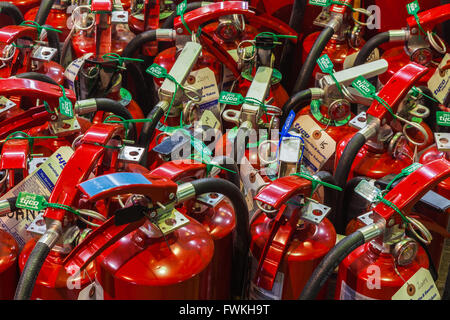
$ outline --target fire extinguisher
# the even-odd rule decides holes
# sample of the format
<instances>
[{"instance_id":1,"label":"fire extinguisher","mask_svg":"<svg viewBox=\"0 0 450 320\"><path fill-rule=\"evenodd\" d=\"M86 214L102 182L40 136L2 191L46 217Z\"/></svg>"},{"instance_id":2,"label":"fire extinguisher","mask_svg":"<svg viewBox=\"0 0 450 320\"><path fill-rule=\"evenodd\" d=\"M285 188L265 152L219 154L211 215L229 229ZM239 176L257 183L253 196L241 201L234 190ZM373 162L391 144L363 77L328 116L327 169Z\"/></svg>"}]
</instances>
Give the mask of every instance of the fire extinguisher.
<instances>
[{"instance_id":1,"label":"fire extinguisher","mask_svg":"<svg viewBox=\"0 0 450 320\"><path fill-rule=\"evenodd\" d=\"M249 291L249 299L268 299L272 300L289 299L295 299L300 293L314 269L321 260L336 243L336 233L332 224L326 217L331 208L312 199L313 189L311 181L295 176L286 176L275 180L263 187L254 199L258 207L250 227L251 237L250 249L252 260L252 270ZM331 174L320 171L314 179L332 179ZM327 204L329 204L332 194L325 190Z\"/></svg>"},{"instance_id":2,"label":"fire extinguisher","mask_svg":"<svg viewBox=\"0 0 450 320\"><path fill-rule=\"evenodd\" d=\"M351 68L322 77L319 82L319 88L306 89L293 95L282 108L282 116L279 122L285 125L292 126L301 132L303 137L306 141L304 161L308 168L314 172L320 170L333 171L334 153L338 142L346 136L355 132L355 128L350 125L350 121L354 116L351 111L351 103L359 103L365 105L369 105L373 102L355 92L353 88L348 87L354 80L360 76L366 77L372 74L380 74L386 71L388 66L386 60L379 60L364 65L364 66ZM325 59L331 65L327 71L331 71L332 62L326 55L318 59ZM288 125L286 122L288 118L290 119Z\"/></svg>"},{"instance_id":3,"label":"fire extinguisher","mask_svg":"<svg viewBox=\"0 0 450 320\"><path fill-rule=\"evenodd\" d=\"M436 67L435 63L440 61L447 51L446 43L436 34L432 32L435 26L448 20L450 16L450 4L446 4L420 13L415 12L415 16L410 16L407 20L407 29L392 30L377 34L366 43L359 53L355 61L355 65L359 65L365 62L372 52L381 44L395 42L404 42L404 46L398 46L388 50L383 53L382 58L386 59L389 63L389 68L387 72L378 77L381 85L385 85L392 76L411 61L429 67L429 72L418 81L417 86L427 86L428 81L435 71Z\"/></svg>"},{"instance_id":4,"label":"fire extinguisher","mask_svg":"<svg viewBox=\"0 0 450 320\"><path fill-rule=\"evenodd\" d=\"M316 297L322 285L339 263L338 275L335 299L374 299L389 300L393 299L410 300L427 299L425 300L439 299L439 293L428 270L429 262L427 257L422 248L418 246L417 241L428 243L432 240L429 232L425 226L416 219L409 215L412 207L425 193L443 180L450 176L450 169L449 162L444 159L438 159L414 170L403 180L386 194L382 196L379 189L364 185L359 189L360 194L376 203L373 209L359 218L366 225L340 241L327 255L316 269L302 292L300 299L312 299ZM405 235L408 230L417 240ZM426 278L427 286L423 285Z\"/></svg>"},{"instance_id":5,"label":"fire extinguisher","mask_svg":"<svg viewBox=\"0 0 450 320\"><path fill-rule=\"evenodd\" d=\"M41 1L35 0L24 0L26 1L21 0L19 1L11 0L4 3L9 3L14 5L19 9L22 14L23 15L24 15L31 9L35 7L39 7Z\"/></svg>"},{"instance_id":6,"label":"fire extinguisher","mask_svg":"<svg viewBox=\"0 0 450 320\"><path fill-rule=\"evenodd\" d=\"M335 177L337 185L344 188L348 179L354 176L365 176L377 179L392 173L399 173L401 169L414 162L414 154L407 142L402 140L400 135L393 135L392 130L389 125L397 111L400 103L405 97L416 81L427 72L427 68L412 62L404 67L383 87L375 97L375 90L368 81L360 78L352 84L360 90L362 86L369 89L360 91L369 96L376 98L365 114L366 125L350 137L346 137L337 145L335 161ZM342 196L338 195L334 219L332 219L338 233L342 233L345 227L342 220ZM408 121L408 125L414 125L421 130L421 126ZM388 144L384 142L389 137Z\"/></svg>"},{"instance_id":7,"label":"fire extinguisher","mask_svg":"<svg viewBox=\"0 0 450 320\"><path fill-rule=\"evenodd\" d=\"M7 26L2 28L0 34L0 50L2 50L2 61L4 65L0 70L0 76L4 78L18 74L32 71L46 75L59 84L62 84L64 80L64 69L58 64L51 60L57 55L59 50L52 47L35 46L34 43L38 36L37 26L31 22L25 22L27 24L15 26ZM53 30L48 30L47 37L50 40L50 34L54 35ZM53 41L52 45L56 46L57 41Z\"/></svg>"},{"instance_id":8,"label":"fire extinguisher","mask_svg":"<svg viewBox=\"0 0 450 320\"><path fill-rule=\"evenodd\" d=\"M17 257L19 253L19 248L17 243L11 235L5 231L0 229L0 296L0 300L10 300L14 297L14 293L17 283L19 276L17 270Z\"/></svg>"},{"instance_id":9,"label":"fire extinguisher","mask_svg":"<svg viewBox=\"0 0 450 320\"><path fill-rule=\"evenodd\" d=\"M19 257L19 266L22 271L22 279L17 288L17 292L25 293L29 299L33 293L33 299L77 299L80 292L89 283L89 279L94 279L95 269L93 265L89 266L84 274L75 274L74 270L64 270L62 263L73 247L87 235L73 223L76 218L61 208L61 205L70 207L76 205L80 195L75 187L80 181L86 180L92 172L98 175L116 168L119 149L115 148L123 136L123 129L118 125L98 124L92 126L84 135L74 153L65 166L48 200L49 203L59 203L59 208L47 208L42 216L37 218L44 220L46 227L41 232L45 234L38 242L35 238L26 244ZM104 216L97 212L91 210L86 213L81 212L80 219L91 227L98 227L98 224L89 223L89 217L93 218L95 222L105 220ZM29 272L38 274L34 291L33 287L26 289L28 283L26 277ZM40 263L39 269L42 265L42 273L32 268L37 259ZM60 234L63 229L62 221L65 221L64 228L64 235Z\"/></svg>"},{"instance_id":10,"label":"fire extinguisher","mask_svg":"<svg viewBox=\"0 0 450 320\"><path fill-rule=\"evenodd\" d=\"M0 28L5 26L12 25L18 25L23 22L23 15L22 13L17 6L11 3L7 2L0 2Z\"/></svg>"},{"instance_id":11,"label":"fire extinguisher","mask_svg":"<svg viewBox=\"0 0 450 320\"><path fill-rule=\"evenodd\" d=\"M70 14L68 11L71 1L65 0L43 0L40 5L33 8L25 13L24 16L25 20L32 20L36 21L41 24L46 24L51 26L56 29L62 31L59 34L59 42L64 42L71 30L68 27L68 21ZM45 15L45 18L42 16Z\"/></svg>"},{"instance_id":12,"label":"fire extinguisher","mask_svg":"<svg viewBox=\"0 0 450 320\"><path fill-rule=\"evenodd\" d=\"M72 48L76 57L80 57L88 53L93 53L95 57L101 57L105 54L112 53L121 54L126 46L135 36L129 29L127 24L128 20L128 12L123 10L122 6L110 1L93 0L90 5L77 6L72 13L72 20L74 24L75 31L71 39ZM81 13L87 12L86 17Z\"/></svg>"},{"instance_id":13,"label":"fire extinguisher","mask_svg":"<svg viewBox=\"0 0 450 320\"><path fill-rule=\"evenodd\" d=\"M143 1L143 3L135 0L131 2L131 6L130 10L128 23L131 31L136 34L140 33L147 30L153 30L158 29L159 25L160 17L160 9L161 9L159 0L154 1Z\"/></svg>"},{"instance_id":14,"label":"fire extinguisher","mask_svg":"<svg viewBox=\"0 0 450 320\"><path fill-rule=\"evenodd\" d=\"M305 38L303 56L307 58L302 59L303 63L302 67L298 75L292 92L293 94L306 89L310 86L314 86L314 83L311 83L311 79L315 79L314 72L316 60L323 54L324 50L330 57L338 69L343 68L344 59L356 51L345 43L345 39L344 34L348 31L350 23L347 22L351 14L349 8L352 4L352 0L346 0L344 5L333 4L328 8L324 8L316 21L318 25L324 27L323 31L318 35L314 33ZM353 42L353 46L360 47L359 36L361 23L357 23L359 27L356 27L352 33ZM367 10L359 8L360 9L353 9L365 14L368 14ZM332 41L326 50L327 45L334 36L339 42ZM343 49L344 53L340 50Z\"/></svg>"},{"instance_id":15,"label":"fire extinguisher","mask_svg":"<svg viewBox=\"0 0 450 320\"><path fill-rule=\"evenodd\" d=\"M210 264L204 272L208 282L207 299L231 299L231 294L230 288L232 276L231 275L233 247L233 234L245 232L248 233L248 214L243 215L241 212L235 212L229 201L220 194L216 193L209 193L196 198L195 201L186 202L182 207L178 208L181 212L193 218L204 226L214 241L214 254ZM153 174L167 178L179 184L192 181L206 176L206 165L195 161L183 160L174 160L164 163L150 172ZM231 181L238 189L240 186L240 180L237 166L231 158L225 157L217 157L212 159L211 164L217 163L220 171L224 170L227 180Z\"/></svg>"}]
</instances>

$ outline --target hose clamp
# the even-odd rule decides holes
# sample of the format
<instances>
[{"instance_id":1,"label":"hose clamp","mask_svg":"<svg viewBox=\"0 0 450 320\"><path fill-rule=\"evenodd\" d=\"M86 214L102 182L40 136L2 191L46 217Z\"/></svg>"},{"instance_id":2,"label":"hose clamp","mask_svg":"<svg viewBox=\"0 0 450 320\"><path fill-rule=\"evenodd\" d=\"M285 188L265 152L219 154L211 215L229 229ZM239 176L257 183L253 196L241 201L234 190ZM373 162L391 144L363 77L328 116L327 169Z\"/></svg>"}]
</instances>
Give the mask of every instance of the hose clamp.
<instances>
[{"instance_id":1,"label":"hose clamp","mask_svg":"<svg viewBox=\"0 0 450 320\"><path fill-rule=\"evenodd\" d=\"M95 98L91 98L91 99L80 100L75 102L74 109L75 114L82 115L97 111L97 104Z\"/></svg>"},{"instance_id":2,"label":"hose clamp","mask_svg":"<svg viewBox=\"0 0 450 320\"><path fill-rule=\"evenodd\" d=\"M392 30L388 31L389 33L389 40L390 42L399 41L404 41L408 40L410 32L407 30L399 29L401 30Z\"/></svg>"},{"instance_id":3,"label":"hose clamp","mask_svg":"<svg viewBox=\"0 0 450 320\"><path fill-rule=\"evenodd\" d=\"M187 182L189 183L184 183L178 186L176 196L176 204L178 204L190 199L194 198L196 195L195 189L192 183Z\"/></svg>"},{"instance_id":4,"label":"hose clamp","mask_svg":"<svg viewBox=\"0 0 450 320\"><path fill-rule=\"evenodd\" d=\"M333 15L331 19L327 24L327 25L325 26L330 27L334 30L334 33L337 33L340 29L342 24L343 18L343 16L339 14L340 15L334 14Z\"/></svg>"},{"instance_id":5,"label":"hose clamp","mask_svg":"<svg viewBox=\"0 0 450 320\"><path fill-rule=\"evenodd\" d=\"M53 220L47 221L46 220L47 227L46 231L39 240L38 242L42 243L51 248L55 245L62 234L62 224L60 221L51 219Z\"/></svg>"},{"instance_id":6,"label":"hose clamp","mask_svg":"<svg viewBox=\"0 0 450 320\"><path fill-rule=\"evenodd\" d=\"M363 135L366 139L367 140L371 138L377 134L378 130L380 127L380 119L379 119L368 114L366 117L367 117L367 125L358 132Z\"/></svg>"},{"instance_id":7,"label":"hose clamp","mask_svg":"<svg viewBox=\"0 0 450 320\"><path fill-rule=\"evenodd\" d=\"M324 96L324 90L320 88L312 88L310 89L309 89L311 93L311 100L315 100L322 99Z\"/></svg>"},{"instance_id":8,"label":"hose clamp","mask_svg":"<svg viewBox=\"0 0 450 320\"><path fill-rule=\"evenodd\" d=\"M176 39L176 30L170 29L156 29L156 37L158 41L172 41Z\"/></svg>"}]
</instances>

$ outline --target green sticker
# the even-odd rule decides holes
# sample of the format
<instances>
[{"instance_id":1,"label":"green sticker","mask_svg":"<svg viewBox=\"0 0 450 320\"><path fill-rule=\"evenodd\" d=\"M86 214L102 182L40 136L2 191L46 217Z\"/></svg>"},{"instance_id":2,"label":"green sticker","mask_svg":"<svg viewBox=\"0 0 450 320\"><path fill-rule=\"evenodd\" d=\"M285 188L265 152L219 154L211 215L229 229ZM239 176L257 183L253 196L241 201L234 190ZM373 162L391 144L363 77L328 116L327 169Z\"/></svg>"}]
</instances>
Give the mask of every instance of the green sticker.
<instances>
[{"instance_id":1,"label":"green sticker","mask_svg":"<svg viewBox=\"0 0 450 320\"><path fill-rule=\"evenodd\" d=\"M59 98L59 110L61 114L67 117L72 118L73 118L73 109L71 101L67 98L63 96Z\"/></svg>"},{"instance_id":2,"label":"green sticker","mask_svg":"<svg viewBox=\"0 0 450 320\"><path fill-rule=\"evenodd\" d=\"M436 113L436 121L438 125L443 126L450 126L450 112L438 111Z\"/></svg>"},{"instance_id":3,"label":"green sticker","mask_svg":"<svg viewBox=\"0 0 450 320\"><path fill-rule=\"evenodd\" d=\"M357 89L360 93L366 97L372 97L376 92L376 88L368 81L367 81L364 77L360 76L352 82L352 86Z\"/></svg>"},{"instance_id":4,"label":"green sticker","mask_svg":"<svg viewBox=\"0 0 450 320\"><path fill-rule=\"evenodd\" d=\"M409 166L403 169L402 170L401 172L405 174L410 174L419 168L422 167L422 164L418 163L414 163Z\"/></svg>"},{"instance_id":5,"label":"green sticker","mask_svg":"<svg viewBox=\"0 0 450 320\"><path fill-rule=\"evenodd\" d=\"M280 71L276 69L273 69L272 78L271 83L272 81L272 84L280 82L282 78L282 75Z\"/></svg>"},{"instance_id":6,"label":"green sticker","mask_svg":"<svg viewBox=\"0 0 450 320\"><path fill-rule=\"evenodd\" d=\"M146 72L157 78L161 78L167 75L167 70L163 67L155 63L154 63L146 69Z\"/></svg>"},{"instance_id":7,"label":"green sticker","mask_svg":"<svg viewBox=\"0 0 450 320\"><path fill-rule=\"evenodd\" d=\"M320 6L324 7L328 7L331 3L331 0L309 0L309 4L312 5Z\"/></svg>"},{"instance_id":8,"label":"green sticker","mask_svg":"<svg viewBox=\"0 0 450 320\"><path fill-rule=\"evenodd\" d=\"M39 211L45 209L46 207L45 205L47 202L44 196L36 194L25 192L19 192L16 202L16 207L35 211Z\"/></svg>"},{"instance_id":9,"label":"green sticker","mask_svg":"<svg viewBox=\"0 0 450 320\"><path fill-rule=\"evenodd\" d=\"M131 102L132 98L131 93L127 90L125 88L121 88L120 91L121 100L118 102L125 107Z\"/></svg>"},{"instance_id":10,"label":"green sticker","mask_svg":"<svg viewBox=\"0 0 450 320\"><path fill-rule=\"evenodd\" d=\"M331 60L326 53L324 55L320 57L317 59L317 63L321 70L325 73L332 73L333 71L334 66Z\"/></svg>"},{"instance_id":11,"label":"green sticker","mask_svg":"<svg viewBox=\"0 0 450 320\"><path fill-rule=\"evenodd\" d=\"M176 12L178 16L179 16L183 15L186 9L187 5L187 0L185 0L183 1L177 5L177 7Z\"/></svg>"},{"instance_id":12,"label":"green sticker","mask_svg":"<svg viewBox=\"0 0 450 320\"><path fill-rule=\"evenodd\" d=\"M420 8L419 4L417 0L416 0L408 4L407 5L407 10L408 14L412 15L416 15L420 10Z\"/></svg>"},{"instance_id":13,"label":"green sticker","mask_svg":"<svg viewBox=\"0 0 450 320\"><path fill-rule=\"evenodd\" d=\"M220 94L219 99L219 103L234 105L239 105L243 103L244 99L241 94L223 91Z\"/></svg>"}]
</instances>

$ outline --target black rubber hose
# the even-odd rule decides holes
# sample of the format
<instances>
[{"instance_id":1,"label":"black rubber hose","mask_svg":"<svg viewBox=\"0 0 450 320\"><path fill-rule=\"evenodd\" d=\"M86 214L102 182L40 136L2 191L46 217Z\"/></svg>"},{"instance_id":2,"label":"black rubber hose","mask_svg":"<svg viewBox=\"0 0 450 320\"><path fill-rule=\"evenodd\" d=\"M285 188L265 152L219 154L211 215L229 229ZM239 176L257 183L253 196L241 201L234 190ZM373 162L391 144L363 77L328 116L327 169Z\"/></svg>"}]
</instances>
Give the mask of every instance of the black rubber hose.
<instances>
[{"instance_id":1,"label":"black rubber hose","mask_svg":"<svg viewBox=\"0 0 450 320\"><path fill-rule=\"evenodd\" d=\"M14 300L30 300L34 286L39 273L43 264L51 249L47 244L41 242L37 242L28 259L23 270L15 293Z\"/></svg>"},{"instance_id":2,"label":"black rubber hose","mask_svg":"<svg viewBox=\"0 0 450 320\"><path fill-rule=\"evenodd\" d=\"M291 82L290 76L292 72L292 65L289 61L294 61L295 55L296 45L291 41L285 40L279 64L279 70L283 76L282 83L283 87L288 87ZM307 0L295 0L293 5L289 22L289 26L299 34L301 33L301 29L303 21L303 17L306 10Z\"/></svg>"},{"instance_id":3,"label":"black rubber hose","mask_svg":"<svg viewBox=\"0 0 450 320\"><path fill-rule=\"evenodd\" d=\"M282 114L280 118L280 125L283 126L287 117L288 116L290 111L292 110L296 113L300 111L302 108L306 106L311 102L312 94L310 89L306 89L296 93L289 98L282 108Z\"/></svg>"},{"instance_id":4,"label":"black rubber hose","mask_svg":"<svg viewBox=\"0 0 450 320\"><path fill-rule=\"evenodd\" d=\"M95 98L97 109L99 111L110 112L125 119L125 120L129 120L133 119L133 118L129 110L117 101L111 99L105 98ZM129 131L128 139L132 140L136 140L136 129L134 123L129 123L130 130Z\"/></svg>"},{"instance_id":5,"label":"black rubber hose","mask_svg":"<svg viewBox=\"0 0 450 320\"><path fill-rule=\"evenodd\" d=\"M334 34L334 29L328 26L320 33L306 59L299 73L294 86L292 93L295 93L308 88L309 83L311 79L314 69L316 65L316 61L319 57L325 48L325 47Z\"/></svg>"},{"instance_id":6,"label":"black rubber hose","mask_svg":"<svg viewBox=\"0 0 450 320\"><path fill-rule=\"evenodd\" d=\"M239 188L240 188L240 177L238 167L236 163L232 158L225 156L218 156L213 158L214 162L218 163L221 166L229 170L224 170L225 173L228 180L233 183L233 184ZM227 171L230 170L232 171Z\"/></svg>"},{"instance_id":7,"label":"black rubber hose","mask_svg":"<svg viewBox=\"0 0 450 320\"><path fill-rule=\"evenodd\" d=\"M362 147L366 142L366 138L362 133L357 132L352 138L347 145L344 150L338 162L334 176L336 181L336 185L344 189L347 182L348 176L354 160L356 156ZM343 234L345 227L343 219L343 192L336 192L335 223L334 225L337 233Z\"/></svg>"},{"instance_id":8,"label":"black rubber hose","mask_svg":"<svg viewBox=\"0 0 450 320\"><path fill-rule=\"evenodd\" d=\"M233 243L232 276L231 290L232 296L235 298L243 296L247 278L249 261L248 258L248 253L250 240L249 225L249 216L247 204L239 188L229 181L224 179L212 178L205 178L197 180L191 182L197 196L207 193L215 192L223 195L230 200L234 209L236 216L236 227L234 231Z\"/></svg>"},{"instance_id":9,"label":"black rubber hose","mask_svg":"<svg viewBox=\"0 0 450 320\"><path fill-rule=\"evenodd\" d=\"M157 40L157 35L156 30L149 30L143 32L139 34L130 41L123 51L122 56L124 57L128 57L130 58L134 56L136 52L138 52L145 43L155 41Z\"/></svg>"},{"instance_id":10,"label":"black rubber hose","mask_svg":"<svg viewBox=\"0 0 450 320\"><path fill-rule=\"evenodd\" d=\"M302 291L299 300L315 300L322 287L339 264L354 250L366 242L363 233L358 230L339 241L337 245L333 248L332 248L315 269L309 279Z\"/></svg>"},{"instance_id":11,"label":"black rubber hose","mask_svg":"<svg viewBox=\"0 0 450 320\"><path fill-rule=\"evenodd\" d=\"M367 211L366 209L369 202L356 193L354 190L359 183L363 180L368 180L367 178L358 176L351 179L347 182L343 191L343 207L341 210L342 214L342 218L344 222L344 227L346 227L348 223L351 219L355 218ZM334 226L336 223L335 216L328 216Z\"/></svg>"},{"instance_id":12,"label":"black rubber hose","mask_svg":"<svg viewBox=\"0 0 450 320\"><path fill-rule=\"evenodd\" d=\"M382 44L390 41L390 36L389 31L381 33L380 33L374 36L366 42L359 52L354 62L353 66L357 66L366 63L367 60L370 56L373 51Z\"/></svg>"},{"instance_id":13,"label":"black rubber hose","mask_svg":"<svg viewBox=\"0 0 450 320\"><path fill-rule=\"evenodd\" d=\"M49 46L49 47L57 49L57 51L54 58L52 60L58 63L59 63L60 59L61 52L60 47L59 37L57 32L52 30L48 30L47 28L46 32L47 34L47 38ZM44 27L48 27L52 28L52 26L48 25L44 25Z\"/></svg>"},{"instance_id":14,"label":"black rubber hose","mask_svg":"<svg viewBox=\"0 0 450 320\"><path fill-rule=\"evenodd\" d=\"M168 16L162 25L161 29L173 29L174 24L174 20L176 17L177 15L175 10L170 16ZM202 7L202 2L191 2L193 3L188 3L186 7L185 13L199 8Z\"/></svg>"},{"instance_id":15,"label":"black rubber hose","mask_svg":"<svg viewBox=\"0 0 450 320\"><path fill-rule=\"evenodd\" d=\"M124 83L124 87L128 89L131 93L131 88L128 88L127 78L128 74L131 78L134 85L135 91L134 99L135 99L142 111L144 115L150 113L151 109L158 101L157 92L156 92L153 80L149 81L145 81L145 76L142 70L138 65L130 62L127 66L127 70L125 74Z\"/></svg>"},{"instance_id":16,"label":"black rubber hose","mask_svg":"<svg viewBox=\"0 0 450 320\"><path fill-rule=\"evenodd\" d=\"M39 81L55 85L59 85L58 84L55 80L48 76L47 75L35 72L26 72L24 73L18 74L14 76L16 78L27 79Z\"/></svg>"},{"instance_id":17,"label":"black rubber hose","mask_svg":"<svg viewBox=\"0 0 450 320\"><path fill-rule=\"evenodd\" d=\"M163 109L157 106L148 114L147 119L152 119L152 122L145 122L142 128L139 138L139 146L145 148L144 153L142 158L140 164L147 167L147 162L148 152L149 146L153 138L157 125L162 117L163 117L165 113Z\"/></svg>"},{"instance_id":18,"label":"black rubber hose","mask_svg":"<svg viewBox=\"0 0 450 320\"><path fill-rule=\"evenodd\" d=\"M334 203L335 192L334 194L333 189L324 186L324 204L329 207L331 208L330 212L328 216L332 215L335 207ZM315 172L315 176L319 178L322 181L336 186L336 182L332 174L326 171L320 171L316 173Z\"/></svg>"},{"instance_id":19,"label":"black rubber hose","mask_svg":"<svg viewBox=\"0 0 450 320\"><path fill-rule=\"evenodd\" d=\"M0 2L0 11L1 13L9 16L13 21L15 25L18 25L24 21L24 18L20 10L14 4L7 2Z\"/></svg>"},{"instance_id":20,"label":"black rubber hose","mask_svg":"<svg viewBox=\"0 0 450 320\"><path fill-rule=\"evenodd\" d=\"M37 23L41 26L44 25L47 19L51 9L53 5L55 0L42 0L37 13L34 20Z\"/></svg>"}]
</instances>

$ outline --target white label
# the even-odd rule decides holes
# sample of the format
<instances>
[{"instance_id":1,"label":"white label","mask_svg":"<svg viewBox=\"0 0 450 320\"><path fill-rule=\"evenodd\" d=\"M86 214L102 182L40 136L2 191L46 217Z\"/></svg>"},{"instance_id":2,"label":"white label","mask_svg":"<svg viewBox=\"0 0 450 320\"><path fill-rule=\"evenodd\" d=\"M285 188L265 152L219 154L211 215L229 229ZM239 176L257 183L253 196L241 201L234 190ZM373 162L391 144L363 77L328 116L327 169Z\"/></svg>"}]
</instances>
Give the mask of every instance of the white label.
<instances>
[{"instance_id":1,"label":"white label","mask_svg":"<svg viewBox=\"0 0 450 320\"><path fill-rule=\"evenodd\" d=\"M208 109L213 109L218 106L219 92L214 72L209 68L204 68L190 72L190 77L196 80L194 83L190 84L186 82L184 85L187 85L198 90L202 90L202 95L201 100L198 104L201 111Z\"/></svg>"},{"instance_id":2,"label":"white label","mask_svg":"<svg viewBox=\"0 0 450 320\"><path fill-rule=\"evenodd\" d=\"M258 261L254 258L252 260L252 265L251 280L249 292L249 300L281 300L282 296L283 288L284 274L281 272L277 272L272 289L270 291L259 287L254 284L253 280L255 276L258 265Z\"/></svg>"},{"instance_id":3,"label":"white label","mask_svg":"<svg viewBox=\"0 0 450 320\"><path fill-rule=\"evenodd\" d=\"M422 268L416 272L392 297L392 300L440 300L441 298L437 288L435 284L429 271L429 270Z\"/></svg>"},{"instance_id":4,"label":"white label","mask_svg":"<svg viewBox=\"0 0 450 320\"><path fill-rule=\"evenodd\" d=\"M82 290L80 292L78 298L78 300L104 300L104 292L102 286L96 281L90 284Z\"/></svg>"},{"instance_id":5,"label":"white label","mask_svg":"<svg viewBox=\"0 0 450 320\"><path fill-rule=\"evenodd\" d=\"M310 115L305 115L297 118L293 124L295 128L299 129L303 139L305 142L305 146L303 158L303 163L314 173L320 170L323 165L327 162L334 153L336 148L336 143L315 121Z\"/></svg>"},{"instance_id":6,"label":"white label","mask_svg":"<svg viewBox=\"0 0 450 320\"><path fill-rule=\"evenodd\" d=\"M74 152L70 147L61 147L36 169L32 174L28 176L0 198L1 201L13 197L17 197L20 192L27 192L49 197L59 176L67 162ZM5 230L13 236L18 243L21 249L33 236L27 229L37 216L39 212L24 209L20 209L0 218L0 228Z\"/></svg>"},{"instance_id":7,"label":"white label","mask_svg":"<svg viewBox=\"0 0 450 320\"><path fill-rule=\"evenodd\" d=\"M86 60L87 59L93 55L93 53L88 53L86 54L70 63L70 64L66 69L64 73L65 78L66 77L68 84L69 88L73 91L75 90L75 81L80 71Z\"/></svg>"},{"instance_id":8,"label":"white label","mask_svg":"<svg viewBox=\"0 0 450 320\"><path fill-rule=\"evenodd\" d=\"M345 283L345 281L342 281L341 286L340 296L339 299L342 300L377 300L364 295L357 292L352 288Z\"/></svg>"},{"instance_id":9,"label":"white label","mask_svg":"<svg viewBox=\"0 0 450 320\"><path fill-rule=\"evenodd\" d=\"M358 51L346 57L343 64L343 69L347 69L352 67L354 66L354 62L359 52L360 51ZM375 48L367 59L366 62L370 62L374 61L379 60L380 56L380 54L378 48Z\"/></svg>"},{"instance_id":10,"label":"white label","mask_svg":"<svg viewBox=\"0 0 450 320\"><path fill-rule=\"evenodd\" d=\"M450 54L447 53L441 62L433 75L429 80L427 84L429 88L432 92L435 98L442 104L446 104L449 98L450 94L450 69L445 70L441 76L440 69L448 63L450 59Z\"/></svg>"}]
</instances>

